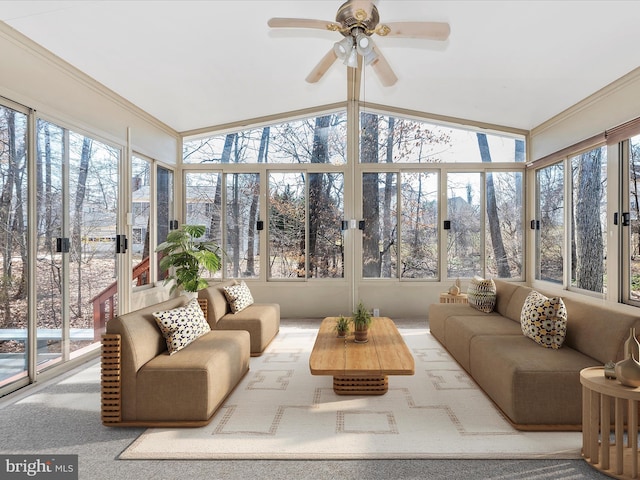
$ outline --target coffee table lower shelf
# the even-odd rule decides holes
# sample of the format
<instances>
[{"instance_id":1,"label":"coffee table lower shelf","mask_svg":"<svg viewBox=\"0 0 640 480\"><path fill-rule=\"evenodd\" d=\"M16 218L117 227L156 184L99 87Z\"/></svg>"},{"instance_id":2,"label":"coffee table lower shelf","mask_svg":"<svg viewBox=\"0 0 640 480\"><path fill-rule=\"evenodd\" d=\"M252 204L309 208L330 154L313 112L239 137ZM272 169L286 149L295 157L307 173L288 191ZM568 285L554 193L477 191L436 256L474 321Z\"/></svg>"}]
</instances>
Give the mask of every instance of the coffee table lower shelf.
<instances>
[{"instance_id":1,"label":"coffee table lower shelf","mask_svg":"<svg viewBox=\"0 0 640 480\"><path fill-rule=\"evenodd\" d=\"M369 376L359 375L357 376L333 376L333 388L335 393L339 395L384 395L388 390L388 376Z\"/></svg>"}]
</instances>

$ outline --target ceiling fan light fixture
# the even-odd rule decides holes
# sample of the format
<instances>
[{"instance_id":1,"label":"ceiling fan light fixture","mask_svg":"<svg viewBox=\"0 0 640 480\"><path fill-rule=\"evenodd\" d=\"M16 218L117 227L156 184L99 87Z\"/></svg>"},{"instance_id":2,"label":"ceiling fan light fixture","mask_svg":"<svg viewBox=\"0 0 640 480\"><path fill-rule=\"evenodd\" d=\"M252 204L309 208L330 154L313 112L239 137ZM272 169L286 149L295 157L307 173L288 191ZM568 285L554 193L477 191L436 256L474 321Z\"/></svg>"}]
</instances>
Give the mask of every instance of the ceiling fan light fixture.
<instances>
[{"instance_id":1,"label":"ceiling fan light fixture","mask_svg":"<svg viewBox=\"0 0 640 480\"><path fill-rule=\"evenodd\" d=\"M343 60L347 59L350 54L353 47L353 39L350 37L346 37L340 41L335 43L333 48L335 53L337 57Z\"/></svg>"},{"instance_id":2,"label":"ceiling fan light fixture","mask_svg":"<svg viewBox=\"0 0 640 480\"><path fill-rule=\"evenodd\" d=\"M364 57L368 54L373 51L373 42L370 37L363 33L358 33L356 37L355 36L357 50L359 54Z\"/></svg>"},{"instance_id":3,"label":"ceiling fan light fixture","mask_svg":"<svg viewBox=\"0 0 640 480\"><path fill-rule=\"evenodd\" d=\"M358 64L357 56L358 56L357 50L355 45L354 45L351 50L349 54L345 59L344 62L345 65L351 68L357 68Z\"/></svg>"},{"instance_id":4,"label":"ceiling fan light fixture","mask_svg":"<svg viewBox=\"0 0 640 480\"><path fill-rule=\"evenodd\" d=\"M366 54L362 55L365 65L371 65L378 57L377 53L373 50L372 50Z\"/></svg>"}]
</instances>

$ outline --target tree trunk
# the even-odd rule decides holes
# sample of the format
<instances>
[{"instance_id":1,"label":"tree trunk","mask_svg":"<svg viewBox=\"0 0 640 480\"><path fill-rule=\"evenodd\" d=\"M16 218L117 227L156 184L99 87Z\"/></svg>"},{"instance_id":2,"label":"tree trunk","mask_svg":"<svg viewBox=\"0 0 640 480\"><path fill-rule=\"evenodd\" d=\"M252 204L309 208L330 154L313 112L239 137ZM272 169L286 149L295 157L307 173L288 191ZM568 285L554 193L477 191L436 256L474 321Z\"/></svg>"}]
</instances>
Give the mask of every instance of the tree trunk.
<instances>
[{"instance_id":1,"label":"tree trunk","mask_svg":"<svg viewBox=\"0 0 640 480\"><path fill-rule=\"evenodd\" d=\"M365 222L365 228L363 232L363 277L368 278L378 278L381 274L380 247L380 231L378 177L378 173L364 173L362 181L363 197L363 218ZM379 159L378 150L378 118L377 114L361 113L361 162L366 163L378 163Z\"/></svg>"},{"instance_id":2,"label":"tree trunk","mask_svg":"<svg viewBox=\"0 0 640 480\"><path fill-rule=\"evenodd\" d=\"M0 295L0 300L3 304L3 312L5 321L7 326L11 326L10 286L12 277L12 270L11 266L12 258L12 246L13 238L11 224L11 218L13 194L13 190L15 183L15 172L16 146L15 137L16 133L15 124L15 113L9 109L5 109L5 114L7 126L7 151L8 157L6 160L8 163L4 183L0 197L0 227L2 230L2 251L3 277L0 283L2 289Z\"/></svg>"},{"instance_id":3,"label":"tree trunk","mask_svg":"<svg viewBox=\"0 0 640 480\"><path fill-rule=\"evenodd\" d=\"M597 148L580 156L577 168L576 177L575 237L577 258L575 274L577 287L596 292L603 292L603 277L604 273L603 256L603 246L602 227L600 218L601 186L601 157L602 149Z\"/></svg>"},{"instance_id":4,"label":"tree trunk","mask_svg":"<svg viewBox=\"0 0 640 480\"><path fill-rule=\"evenodd\" d=\"M220 245L222 244L221 233L221 216L222 187L223 189L222 180L223 176L219 173L216 184L213 202L213 207L211 213L210 225L211 239L215 242ZM237 133L227 134L221 158L221 163L229 163L230 161L233 146L237 139Z\"/></svg>"},{"instance_id":5,"label":"tree trunk","mask_svg":"<svg viewBox=\"0 0 640 480\"><path fill-rule=\"evenodd\" d=\"M83 218L83 207L86 191L86 184L91 156L92 142L90 138L84 136L78 173L78 178L74 208L74 217L72 233L71 250L71 255L76 263L77 273L77 317L83 318L82 297L82 243L81 238Z\"/></svg>"},{"instance_id":6,"label":"tree trunk","mask_svg":"<svg viewBox=\"0 0 640 480\"><path fill-rule=\"evenodd\" d=\"M383 209L383 233L384 245L381 254L381 276L389 279L392 275L392 267L391 248L395 243L395 230L393 227L393 223L391 208L391 203L396 193L395 186L393 181L395 177L395 173L385 173L385 179ZM388 120L388 132L386 148L386 163L393 163L393 147L395 118L391 115Z\"/></svg>"},{"instance_id":7,"label":"tree trunk","mask_svg":"<svg viewBox=\"0 0 640 480\"><path fill-rule=\"evenodd\" d=\"M496 261L498 276L500 278L510 278L511 274L507 256L503 241L498 212L497 202L493 180L493 176L491 172L486 172L486 202L487 214L493 250ZM491 163L491 156L487 139L485 134L481 133L477 133L477 138L482 162Z\"/></svg>"},{"instance_id":8,"label":"tree trunk","mask_svg":"<svg viewBox=\"0 0 640 480\"><path fill-rule=\"evenodd\" d=\"M239 189L239 174L234 174L232 177L233 181L232 190L232 194L233 202L231 208L232 219L230 227L231 228L229 241L232 246L233 256L232 260L233 268L233 277L240 277L240 251L241 245L240 232Z\"/></svg>"},{"instance_id":9,"label":"tree trunk","mask_svg":"<svg viewBox=\"0 0 640 480\"><path fill-rule=\"evenodd\" d=\"M24 207L23 190L23 182L26 166L26 157L25 152L19 152L17 158L22 159L22 164L18 165L16 161L15 190L16 204L13 229L15 237L18 241L18 247L21 258L21 270L20 277L17 282L17 288L13 298L16 300L22 300L27 298L28 258L27 255L27 233L24 218L25 211Z\"/></svg>"},{"instance_id":10,"label":"tree trunk","mask_svg":"<svg viewBox=\"0 0 640 480\"><path fill-rule=\"evenodd\" d=\"M309 277L317 277L320 266L318 264L318 239L319 229L329 203L324 193L323 184L324 174L320 173L309 173L309 233ZM328 163L328 131L330 126L331 116L326 115L316 118L314 131L313 146L311 157L311 163L315 164L322 163Z\"/></svg>"}]
</instances>

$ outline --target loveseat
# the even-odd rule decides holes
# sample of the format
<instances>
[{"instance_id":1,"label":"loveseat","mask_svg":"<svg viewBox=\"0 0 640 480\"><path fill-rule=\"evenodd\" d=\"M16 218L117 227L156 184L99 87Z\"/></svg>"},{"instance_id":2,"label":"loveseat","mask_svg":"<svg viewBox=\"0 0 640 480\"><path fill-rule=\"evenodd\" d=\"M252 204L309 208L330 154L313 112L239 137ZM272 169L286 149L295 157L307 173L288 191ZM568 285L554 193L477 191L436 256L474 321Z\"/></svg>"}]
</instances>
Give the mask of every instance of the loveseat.
<instances>
[{"instance_id":1,"label":"loveseat","mask_svg":"<svg viewBox=\"0 0 640 480\"><path fill-rule=\"evenodd\" d=\"M213 330L245 330L250 333L251 356L260 356L265 349L277 334L280 326L280 305L275 303L253 303L234 314L224 292L224 288L237 284L233 279L208 286L198 292L198 299L207 299L208 307L207 320Z\"/></svg>"},{"instance_id":2,"label":"loveseat","mask_svg":"<svg viewBox=\"0 0 640 480\"><path fill-rule=\"evenodd\" d=\"M428 319L431 333L448 351L493 401L516 428L526 430L577 430L581 429L582 394L579 373L583 368L603 365L610 361L617 361L623 358L623 347L632 326L640 331L640 316L620 312L601 302L577 300L573 297L562 297L567 311L567 324L565 341L559 349L545 348L523 334L520 323L522 307L532 288L495 279L496 291L496 304L493 312L485 313L467 304L431 304Z\"/></svg>"},{"instance_id":3,"label":"loveseat","mask_svg":"<svg viewBox=\"0 0 640 480\"><path fill-rule=\"evenodd\" d=\"M225 331L212 329L173 354L168 353L168 344L154 317L154 312L171 310L186 306L188 298L181 296L112 319L107 324L107 333L103 335L102 354L102 422L108 426L200 426L208 424L216 410L249 370L250 348L249 332L244 331Z\"/></svg>"}]
</instances>

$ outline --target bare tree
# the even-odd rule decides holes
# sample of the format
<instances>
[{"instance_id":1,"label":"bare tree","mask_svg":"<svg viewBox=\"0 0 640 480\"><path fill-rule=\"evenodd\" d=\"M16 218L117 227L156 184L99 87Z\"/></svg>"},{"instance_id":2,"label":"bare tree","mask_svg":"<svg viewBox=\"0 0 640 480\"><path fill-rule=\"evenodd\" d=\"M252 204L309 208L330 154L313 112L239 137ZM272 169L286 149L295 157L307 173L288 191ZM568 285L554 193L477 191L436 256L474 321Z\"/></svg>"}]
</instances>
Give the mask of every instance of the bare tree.
<instances>
[{"instance_id":1,"label":"bare tree","mask_svg":"<svg viewBox=\"0 0 640 480\"><path fill-rule=\"evenodd\" d=\"M72 229L71 248L70 252L72 259L76 262L77 276L77 317L83 318L83 299L82 262L82 240L81 236L83 220L83 206L85 199L88 174L92 148L92 140L88 137L83 137L82 147L78 172L78 179L76 187L76 195L74 203L74 212Z\"/></svg>"},{"instance_id":2,"label":"bare tree","mask_svg":"<svg viewBox=\"0 0 640 480\"><path fill-rule=\"evenodd\" d=\"M602 148L597 148L579 156L575 169L575 219L575 247L576 253L575 278L577 287L596 292L603 292L603 278L604 274L602 225L600 215L602 196L601 180L602 162Z\"/></svg>"},{"instance_id":3,"label":"bare tree","mask_svg":"<svg viewBox=\"0 0 640 480\"><path fill-rule=\"evenodd\" d=\"M363 216L365 223L365 228L363 232L363 277L380 277L381 271L380 244L380 229L378 179L378 173L364 173L362 181L363 197ZM369 113L361 113L361 163L378 163L379 159L378 150L378 115Z\"/></svg>"},{"instance_id":4,"label":"bare tree","mask_svg":"<svg viewBox=\"0 0 640 480\"><path fill-rule=\"evenodd\" d=\"M486 207L492 245L498 271L499 278L510 278L511 274L507 254L504 245L500 224L500 220L496 198L496 194L493 180L493 176L491 172L486 172ZM486 134L482 133L476 133L482 162L491 163L491 156Z\"/></svg>"}]
</instances>

